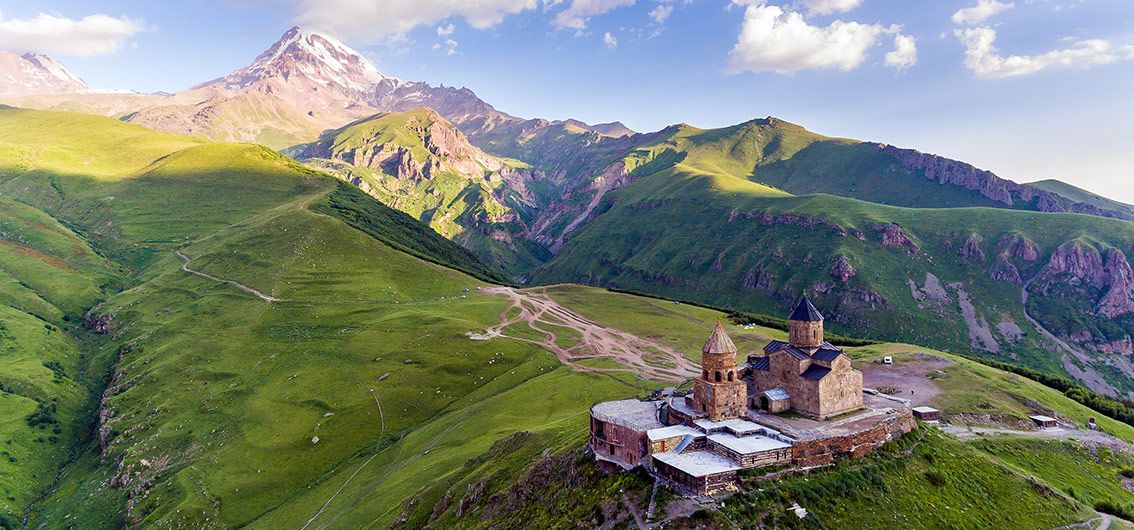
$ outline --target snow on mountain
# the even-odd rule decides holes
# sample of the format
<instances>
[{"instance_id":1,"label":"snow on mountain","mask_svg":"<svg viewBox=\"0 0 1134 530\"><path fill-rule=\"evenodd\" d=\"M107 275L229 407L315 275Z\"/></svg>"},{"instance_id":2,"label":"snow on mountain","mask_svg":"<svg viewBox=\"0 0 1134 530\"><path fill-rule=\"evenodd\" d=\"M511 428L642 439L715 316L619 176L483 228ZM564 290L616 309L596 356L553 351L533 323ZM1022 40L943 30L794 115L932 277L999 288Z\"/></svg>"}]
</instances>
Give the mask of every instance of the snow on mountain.
<instances>
[{"instance_id":1,"label":"snow on mountain","mask_svg":"<svg viewBox=\"0 0 1134 530\"><path fill-rule=\"evenodd\" d=\"M90 89L83 81L68 70L59 62L47 56L28 53L23 55L0 50L0 95L11 96L68 94L85 92Z\"/></svg>"},{"instance_id":2,"label":"snow on mountain","mask_svg":"<svg viewBox=\"0 0 1134 530\"><path fill-rule=\"evenodd\" d=\"M293 27L248 66L202 86L221 86L230 90L239 90L254 86L259 83L282 81L292 86L317 90L321 87L329 88L363 97L370 93L375 85L390 78L384 75L366 58L334 37L327 34L297 27Z\"/></svg>"}]
</instances>

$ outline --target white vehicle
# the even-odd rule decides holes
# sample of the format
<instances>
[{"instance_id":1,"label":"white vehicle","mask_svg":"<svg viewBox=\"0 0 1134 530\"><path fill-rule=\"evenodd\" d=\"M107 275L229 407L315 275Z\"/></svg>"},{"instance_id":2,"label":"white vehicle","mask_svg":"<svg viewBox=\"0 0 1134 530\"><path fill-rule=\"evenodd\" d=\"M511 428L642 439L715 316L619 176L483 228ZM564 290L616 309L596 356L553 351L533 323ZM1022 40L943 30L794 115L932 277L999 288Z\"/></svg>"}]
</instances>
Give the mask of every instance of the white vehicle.
<instances>
[{"instance_id":1,"label":"white vehicle","mask_svg":"<svg viewBox=\"0 0 1134 530\"><path fill-rule=\"evenodd\" d=\"M893 361L892 356L885 356L883 359L883 363L888 365L892 365Z\"/></svg>"}]
</instances>

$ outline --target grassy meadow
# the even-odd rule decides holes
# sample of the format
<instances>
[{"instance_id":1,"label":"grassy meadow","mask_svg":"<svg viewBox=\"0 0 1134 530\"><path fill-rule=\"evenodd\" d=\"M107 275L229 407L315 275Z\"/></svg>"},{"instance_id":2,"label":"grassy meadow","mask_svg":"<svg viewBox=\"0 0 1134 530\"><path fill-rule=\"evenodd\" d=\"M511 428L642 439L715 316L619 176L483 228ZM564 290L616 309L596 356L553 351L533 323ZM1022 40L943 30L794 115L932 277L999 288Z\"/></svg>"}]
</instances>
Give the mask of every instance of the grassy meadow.
<instances>
[{"instance_id":1,"label":"grassy meadow","mask_svg":"<svg viewBox=\"0 0 1134 530\"><path fill-rule=\"evenodd\" d=\"M580 373L561 365L552 354L517 340L469 338L499 321L509 302L478 290L496 277L467 251L333 180L258 146L212 143L154 133L109 119L0 108L0 147L21 154L0 163L0 290L6 303L0 310L0 522L13 527L28 513L28 528L205 528L568 527L594 525L601 508L624 494L641 496L650 484L639 475L602 475L578 450L587 437L589 406L598 401L644 395L662 385L621 373ZM762 508L802 498L827 527L906 524L946 528L962 521L1027 528L1090 518L1089 504L1105 498L1113 482L1107 473L1128 463L1110 456L1089 474L1061 474L1050 468L1029 469L1021 454L1057 452L1070 462L1082 456L1074 446L969 444L922 430L880 455L777 484L784 496L750 489L710 516L746 520ZM850 349L851 356L864 362L885 352L906 363L908 355L925 351L950 359L936 404L949 414L988 410L1017 417L1039 407L1079 422L1092 413L1053 390L946 353L896 343ZM696 356L713 323L726 315L700 307L576 286L553 286L545 291L561 304L601 324L625 330ZM762 327L728 327L742 354L783 333ZM87 310L112 317L107 335L85 329L78 323ZM926 515L916 509L923 500L965 509ZM1103 428L1131 441L1132 428L1102 419ZM102 138L129 139L121 153L102 144ZM227 282L236 282L278 299L268 302ZM839 490L844 479L866 484L860 491ZM882 495L885 512L864 509ZM179 249L192 269L213 278L185 272ZM512 493L524 503L508 506Z\"/></svg>"}]
</instances>

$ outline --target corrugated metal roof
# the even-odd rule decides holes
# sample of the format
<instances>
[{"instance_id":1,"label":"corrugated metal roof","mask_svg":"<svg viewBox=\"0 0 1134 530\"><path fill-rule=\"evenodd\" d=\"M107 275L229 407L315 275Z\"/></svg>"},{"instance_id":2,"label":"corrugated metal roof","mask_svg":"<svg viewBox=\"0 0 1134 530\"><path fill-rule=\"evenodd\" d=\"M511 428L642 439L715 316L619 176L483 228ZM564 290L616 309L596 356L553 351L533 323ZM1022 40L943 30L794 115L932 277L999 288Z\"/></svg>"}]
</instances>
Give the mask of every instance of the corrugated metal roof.
<instances>
[{"instance_id":1,"label":"corrugated metal roof","mask_svg":"<svg viewBox=\"0 0 1134 530\"><path fill-rule=\"evenodd\" d=\"M801 375L801 377L811 380L820 380L828 374L832 369L813 364L806 369Z\"/></svg>"},{"instance_id":2,"label":"corrugated metal roof","mask_svg":"<svg viewBox=\"0 0 1134 530\"><path fill-rule=\"evenodd\" d=\"M773 388L762 393L770 400L778 401L789 400L790 396L787 391L782 388Z\"/></svg>"},{"instance_id":3,"label":"corrugated metal roof","mask_svg":"<svg viewBox=\"0 0 1134 530\"><path fill-rule=\"evenodd\" d=\"M806 296L802 296L789 316L789 320L798 321L822 321L825 319L822 315Z\"/></svg>"},{"instance_id":4,"label":"corrugated metal roof","mask_svg":"<svg viewBox=\"0 0 1134 530\"><path fill-rule=\"evenodd\" d=\"M764 347L764 351L770 353L778 351L784 347L789 345L789 343L783 341L777 340L773 340Z\"/></svg>"},{"instance_id":5,"label":"corrugated metal roof","mask_svg":"<svg viewBox=\"0 0 1134 530\"><path fill-rule=\"evenodd\" d=\"M826 362L831 362L844 352L836 348L836 349L819 348L812 356L815 359Z\"/></svg>"},{"instance_id":6,"label":"corrugated metal roof","mask_svg":"<svg viewBox=\"0 0 1134 530\"><path fill-rule=\"evenodd\" d=\"M807 353L793 346L788 347L784 350L794 357L799 360L808 359L811 357Z\"/></svg>"},{"instance_id":7,"label":"corrugated metal roof","mask_svg":"<svg viewBox=\"0 0 1134 530\"><path fill-rule=\"evenodd\" d=\"M709 338L702 348L702 352L708 354L731 354L735 355L738 352L736 347L719 321L718 321Z\"/></svg>"},{"instance_id":8,"label":"corrugated metal roof","mask_svg":"<svg viewBox=\"0 0 1134 530\"><path fill-rule=\"evenodd\" d=\"M770 364L768 356L755 357L750 364L752 369L764 371L768 371Z\"/></svg>"}]
</instances>

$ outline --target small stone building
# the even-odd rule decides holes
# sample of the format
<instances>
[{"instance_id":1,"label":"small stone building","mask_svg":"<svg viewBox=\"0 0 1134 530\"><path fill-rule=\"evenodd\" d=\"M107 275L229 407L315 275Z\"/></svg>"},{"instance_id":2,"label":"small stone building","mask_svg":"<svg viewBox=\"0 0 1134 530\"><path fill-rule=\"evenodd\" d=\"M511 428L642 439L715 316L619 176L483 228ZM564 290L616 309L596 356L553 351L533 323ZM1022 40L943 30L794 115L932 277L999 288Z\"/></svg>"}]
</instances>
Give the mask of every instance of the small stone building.
<instances>
[{"instance_id":1,"label":"small stone building","mask_svg":"<svg viewBox=\"0 0 1134 530\"><path fill-rule=\"evenodd\" d=\"M780 413L789 411L791 408L790 395L782 388L774 388L761 393L754 399L753 408L760 408L772 413Z\"/></svg>"},{"instance_id":2,"label":"small stone building","mask_svg":"<svg viewBox=\"0 0 1134 530\"><path fill-rule=\"evenodd\" d=\"M841 349L824 340L823 317L807 297L803 295L789 316L789 338L788 342L773 340L764 349L764 355L749 356L746 375L758 407L774 412L782 412L786 409L817 419L825 419L863 408L862 384L863 378L861 372L853 368L849 359ZM768 392L775 394L776 399L769 399Z\"/></svg>"},{"instance_id":3,"label":"small stone building","mask_svg":"<svg viewBox=\"0 0 1134 530\"><path fill-rule=\"evenodd\" d=\"M940 411L934 408L926 406L913 407L912 412L915 418L922 421L931 422L938 422L940 419Z\"/></svg>"}]
</instances>

